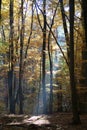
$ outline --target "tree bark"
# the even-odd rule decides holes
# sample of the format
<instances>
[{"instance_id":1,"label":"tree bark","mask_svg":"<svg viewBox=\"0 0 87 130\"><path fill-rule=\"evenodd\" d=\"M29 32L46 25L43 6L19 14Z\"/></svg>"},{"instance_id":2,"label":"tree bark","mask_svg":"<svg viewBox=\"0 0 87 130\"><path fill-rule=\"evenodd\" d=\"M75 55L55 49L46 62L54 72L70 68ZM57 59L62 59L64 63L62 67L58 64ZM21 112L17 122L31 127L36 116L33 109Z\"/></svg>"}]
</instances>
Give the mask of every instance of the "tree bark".
<instances>
[{"instance_id":1,"label":"tree bark","mask_svg":"<svg viewBox=\"0 0 87 130\"><path fill-rule=\"evenodd\" d=\"M24 4L23 0L21 0L21 25L20 38L20 58L19 71L19 92L18 90L19 94L19 114L23 114L23 94L22 85L23 71L23 51L24 37L24 23L23 10L23 4Z\"/></svg>"},{"instance_id":2,"label":"tree bark","mask_svg":"<svg viewBox=\"0 0 87 130\"><path fill-rule=\"evenodd\" d=\"M45 52L46 54L45 50L46 52L46 0L43 0L43 13L44 11L43 20L43 41L42 54L42 81L43 95L43 114L46 114L46 79L45 74L46 76L45 70L46 56Z\"/></svg>"},{"instance_id":3,"label":"tree bark","mask_svg":"<svg viewBox=\"0 0 87 130\"><path fill-rule=\"evenodd\" d=\"M14 90L14 64L13 66L14 62L14 48L13 44L14 30L13 24L14 22L13 10L14 6L14 1L12 0L10 0L9 11L10 25L10 35L9 42L10 40L9 53L9 63L10 67L9 65L8 79L9 94L9 109L10 113L15 113L15 106L14 93L15 93Z\"/></svg>"},{"instance_id":4,"label":"tree bark","mask_svg":"<svg viewBox=\"0 0 87 130\"><path fill-rule=\"evenodd\" d=\"M52 57L52 45L51 48L51 54L50 52L50 48L48 47L49 60L50 64L50 91L49 100L50 98L49 103L49 113L52 114L53 110L53 70ZM50 41L47 43L50 44ZM50 38L50 37L49 36L49 38ZM48 44L48 46L49 46L49 45Z\"/></svg>"},{"instance_id":5,"label":"tree bark","mask_svg":"<svg viewBox=\"0 0 87 130\"><path fill-rule=\"evenodd\" d=\"M78 106L77 93L75 80L74 65L74 0L69 0L70 12L70 77L71 91L72 105L73 120L74 125L75 124L79 124L80 123L80 119L78 111Z\"/></svg>"},{"instance_id":6,"label":"tree bark","mask_svg":"<svg viewBox=\"0 0 87 130\"><path fill-rule=\"evenodd\" d=\"M63 0L60 1L60 6L62 17L63 25L65 37L67 48L67 58L69 63L69 57L70 56L69 52L70 54L69 49L69 38L67 26L65 15L64 5L63 4Z\"/></svg>"},{"instance_id":7,"label":"tree bark","mask_svg":"<svg viewBox=\"0 0 87 130\"><path fill-rule=\"evenodd\" d=\"M0 21L1 19L1 10L2 0L0 0Z\"/></svg>"},{"instance_id":8,"label":"tree bark","mask_svg":"<svg viewBox=\"0 0 87 130\"><path fill-rule=\"evenodd\" d=\"M85 35L86 49L87 47L87 12L86 14L87 10L87 0L82 0L82 12L83 24Z\"/></svg>"},{"instance_id":9,"label":"tree bark","mask_svg":"<svg viewBox=\"0 0 87 130\"><path fill-rule=\"evenodd\" d=\"M52 20L50 18L51 24L49 30L50 28L48 36L48 53L50 65L50 88L49 101L49 113L52 114L53 110L53 67L52 54L52 46L50 45L51 41L50 39L51 37L51 32L54 22L54 20L56 13L59 3L60 2L58 2L56 7L54 13Z\"/></svg>"}]
</instances>

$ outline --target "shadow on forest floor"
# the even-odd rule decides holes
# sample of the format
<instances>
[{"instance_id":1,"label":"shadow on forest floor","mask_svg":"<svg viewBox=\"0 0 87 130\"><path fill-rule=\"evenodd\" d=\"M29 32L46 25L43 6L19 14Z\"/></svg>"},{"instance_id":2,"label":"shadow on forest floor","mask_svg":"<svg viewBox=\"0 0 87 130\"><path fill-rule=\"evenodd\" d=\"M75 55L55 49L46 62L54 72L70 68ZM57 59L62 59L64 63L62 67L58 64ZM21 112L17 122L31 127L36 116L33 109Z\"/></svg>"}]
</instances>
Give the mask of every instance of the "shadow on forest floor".
<instances>
[{"instance_id":1,"label":"shadow on forest floor","mask_svg":"<svg viewBox=\"0 0 87 130\"><path fill-rule=\"evenodd\" d=\"M72 114L70 113L55 113L51 115L41 115L37 116L21 115L1 115L0 118L0 130L87 130L87 114L81 115L80 116L81 120L81 124L79 125L70 125L70 123L72 119Z\"/></svg>"}]
</instances>

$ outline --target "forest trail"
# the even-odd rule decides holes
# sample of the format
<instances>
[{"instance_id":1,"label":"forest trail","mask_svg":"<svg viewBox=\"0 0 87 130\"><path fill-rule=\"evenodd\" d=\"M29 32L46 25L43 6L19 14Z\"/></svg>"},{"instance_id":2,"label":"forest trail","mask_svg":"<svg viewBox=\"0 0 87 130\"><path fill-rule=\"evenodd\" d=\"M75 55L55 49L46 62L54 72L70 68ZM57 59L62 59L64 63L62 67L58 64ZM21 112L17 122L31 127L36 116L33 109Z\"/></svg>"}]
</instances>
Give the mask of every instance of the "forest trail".
<instances>
[{"instance_id":1,"label":"forest trail","mask_svg":"<svg viewBox=\"0 0 87 130\"><path fill-rule=\"evenodd\" d=\"M56 114L48 115L41 115L37 116L21 115L5 115L0 117L0 130L87 130L87 114L81 115L80 116L81 120L81 124L79 125L72 125L71 122L72 118L72 114L70 113L54 113Z\"/></svg>"}]
</instances>

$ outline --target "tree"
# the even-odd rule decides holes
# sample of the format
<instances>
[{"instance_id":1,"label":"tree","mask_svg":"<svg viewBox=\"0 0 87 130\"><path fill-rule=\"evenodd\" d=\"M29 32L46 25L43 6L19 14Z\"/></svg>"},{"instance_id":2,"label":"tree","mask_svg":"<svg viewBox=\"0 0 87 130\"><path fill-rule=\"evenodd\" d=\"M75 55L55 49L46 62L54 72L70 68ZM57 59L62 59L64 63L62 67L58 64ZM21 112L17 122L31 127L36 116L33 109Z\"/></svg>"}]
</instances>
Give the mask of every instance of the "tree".
<instances>
[{"instance_id":1,"label":"tree","mask_svg":"<svg viewBox=\"0 0 87 130\"><path fill-rule=\"evenodd\" d=\"M53 60L52 62L53 59L52 54L52 50L51 37L51 31L54 23L54 19L56 15L57 10L59 3L60 2L58 2L55 9L53 16L54 17L50 20L51 22L51 23L48 36L48 51L50 66L49 64L50 68L50 95L49 100L50 98L49 103L49 113L52 114L53 110Z\"/></svg>"},{"instance_id":2,"label":"tree","mask_svg":"<svg viewBox=\"0 0 87 130\"><path fill-rule=\"evenodd\" d=\"M0 21L1 19L1 10L2 0L0 0Z\"/></svg>"},{"instance_id":3,"label":"tree","mask_svg":"<svg viewBox=\"0 0 87 130\"><path fill-rule=\"evenodd\" d=\"M23 114L23 89L22 86L23 88L22 84L23 70L23 52L24 38L24 16L23 11L24 7L23 9L24 2L25 1L21 0L21 24L20 37L20 59L19 63L20 61L19 66L19 87L18 91L19 97L19 114Z\"/></svg>"},{"instance_id":4,"label":"tree","mask_svg":"<svg viewBox=\"0 0 87 130\"><path fill-rule=\"evenodd\" d=\"M43 19L43 41L42 54L42 81L43 95L43 112L45 115L46 111L46 84L45 77L46 79L45 74L46 76L45 72L45 68L46 58L46 0L43 0L43 14L44 12Z\"/></svg>"},{"instance_id":5,"label":"tree","mask_svg":"<svg viewBox=\"0 0 87 130\"><path fill-rule=\"evenodd\" d=\"M87 12L86 14L87 10L87 0L82 0L82 13L83 25L84 30L85 34L86 48L87 46Z\"/></svg>"},{"instance_id":6,"label":"tree","mask_svg":"<svg viewBox=\"0 0 87 130\"><path fill-rule=\"evenodd\" d=\"M12 0L10 0L9 11L9 16L10 24L9 22L10 26L10 37L9 42L10 40L9 53L9 65L8 80L9 94L9 105L10 113L15 113L15 101L14 97L15 93L14 78L14 48L13 43L14 45L13 41L14 33L14 24L13 26L14 22L14 17L13 13L14 5L14 1Z\"/></svg>"},{"instance_id":7,"label":"tree","mask_svg":"<svg viewBox=\"0 0 87 130\"><path fill-rule=\"evenodd\" d=\"M77 95L76 84L75 80L74 65L74 0L70 0L69 2L70 10L70 79L71 89L72 107L73 119L73 123L78 124L80 123L80 119L78 111L78 104Z\"/></svg>"},{"instance_id":8,"label":"tree","mask_svg":"<svg viewBox=\"0 0 87 130\"><path fill-rule=\"evenodd\" d=\"M82 36L82 46L83 46L81 51L82 55L81 60L82 58L81 69L81 74L82 78L80 78L80 85L79 85L81 89L79 96L80 102L79 100L80 108L81 113L82 112L86 112L87 108L87 104L86 106L87 102L87 95L86 91L87 87L86 89L87 83L87 61L86 63L87 59L87 12L86 14L87 8L87 0L82 0L81 3L81 14L82 12L81 16L82 20L81 22L82 28L81 32ZM82 90L84 87L84 92L82 92Z\"/></svg>"},{"instance_id":9,"label":"tree","mask_svg":"<svg viewBox=\"0 0 87 130\"><path fill-rule=\"evenodd\" d=\"M62 17L63 25L65 37L66 41L67 49L67 53L68 63L69 61L69 37L67 25L66 20L64 7L63 2L63 0L60 0L60 6Z\"/></svg>"}]
</instances>

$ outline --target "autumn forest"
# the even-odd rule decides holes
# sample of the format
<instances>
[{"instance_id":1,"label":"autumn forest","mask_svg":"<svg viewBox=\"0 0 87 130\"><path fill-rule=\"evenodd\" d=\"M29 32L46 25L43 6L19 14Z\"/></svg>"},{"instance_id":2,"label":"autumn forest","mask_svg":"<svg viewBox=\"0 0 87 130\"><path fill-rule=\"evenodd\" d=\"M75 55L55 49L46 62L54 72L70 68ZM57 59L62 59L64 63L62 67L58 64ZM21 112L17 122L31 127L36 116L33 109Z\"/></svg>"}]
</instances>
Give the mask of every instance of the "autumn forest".
<instances>
[{"instance_id":1,"label":"autumn forest","mask_svg":"<svg viewBox=\"0 0 87 130\"><path fill-rule=\"evenodd\" d=\"M36 116L45 115L57 115L62 113L66 113L71 115L71 120L73 124L81 124L81 115L87 115L87 0L0 0L0 115L4 114L0 120L0 129L1 127L2 118L8 117L9 115L13 115L18 118L22 115L32 115ZM39 129L35 125L33 129ZM2 130L8 130L6 126L6 128ZM53 128L51 129L55 130L58 128ZM66 129L69 130L75 130L74 129ZM44 129L42 126L40 129ZM61 127L60 130L64 130ZM22 130L21 128L17 130ZM28 129L31 130L31 128Z\"/></svg>"}]
</instances>

